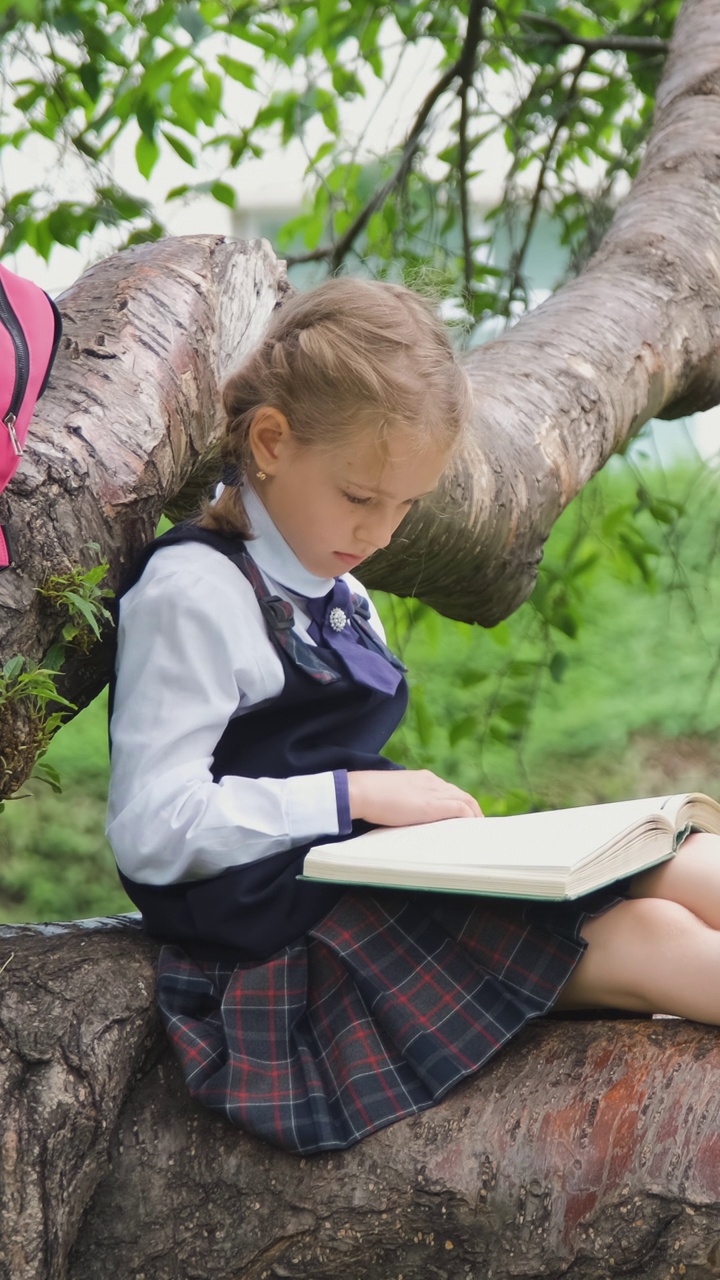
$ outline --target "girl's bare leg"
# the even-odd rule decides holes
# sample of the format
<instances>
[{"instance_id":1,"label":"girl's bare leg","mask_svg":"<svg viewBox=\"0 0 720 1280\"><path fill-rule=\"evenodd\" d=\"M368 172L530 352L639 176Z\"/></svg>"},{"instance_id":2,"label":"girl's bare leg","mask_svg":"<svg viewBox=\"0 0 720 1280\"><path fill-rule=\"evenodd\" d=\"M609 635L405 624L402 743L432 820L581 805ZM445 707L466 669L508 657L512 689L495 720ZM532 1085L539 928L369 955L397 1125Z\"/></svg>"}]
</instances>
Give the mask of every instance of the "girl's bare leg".
<instances>
[{"instance_id":1,"label":"girl's bare leg","mask_svg":"<svg viewBox=\"0 0 720 1280\"><path fill-rule=\"evenodd\" d=\"M587 921L582 932L589 945L563 990L555 1007L561 1009L609 1007L641 1012L672 1014L720 1026L720 929L713 928L686 906L662 897L642 897L624 901L601 915Z\"/></svg>"},{"instance_id":2,"label":"girl's bare leg","mask_svg":"<svg viewBox=\"0 0 720 1280\"><path fill-rule=\"evenodd\" d=\"M696 833L687 838L673 859L636 876L631 883L630 896L662 898L681 904L714 929L720 929L720 837L708 834Z\"/></svg>"}]
</instances>

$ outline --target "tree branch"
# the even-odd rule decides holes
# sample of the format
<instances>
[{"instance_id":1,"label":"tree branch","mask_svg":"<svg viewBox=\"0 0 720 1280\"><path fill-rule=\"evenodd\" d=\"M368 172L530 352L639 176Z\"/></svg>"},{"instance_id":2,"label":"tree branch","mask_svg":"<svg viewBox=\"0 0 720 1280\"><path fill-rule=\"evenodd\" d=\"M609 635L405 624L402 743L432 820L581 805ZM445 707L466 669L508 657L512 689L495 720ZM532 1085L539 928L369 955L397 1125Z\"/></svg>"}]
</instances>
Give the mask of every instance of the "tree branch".
<instances>
[{"instance_id":1,"label":"tree branch","mask_svg":"<svg viewBox=\"0 0 720 1280\"><path fill-rule=\"evenodd\" d=\"M575 69L564 106L559 113L544 155L535 189L522 243L518 251L513 257L512 273L507 294L507 315L520 278L522 266L539 211L542 194L545 188L545 178L553 156L559 135L566 121L573 102L580 77L587 64L590 55L586 51Z\"/></svg>"},{"instance_id":2,"label":"tree branch","mask_svg":"<svg viewBox=\"0 0 720 1280\"><path fill-rule=\"evenodd\" d=\"M464 288L468 304L470 303L474 270L470 222L467 171L469 152L467 137L468 115L468 86L464 80L459 92L460 102L458 179L463 255Z\"/></svg>"},{"instance_id":3,"label":"tree branch","mask_svg":"<svg viewBox=\"0 0 720 1280\"><path fill-rule=\"evenodd\" d=\"M459 91L460 104L458 169L459 173L459 190L463 251L465 292L469 306L474 273L470 221L467 174L469 158L468 136L468 96L473 84L477 50L481 37L481 26L483 3L483 2L471 4L468 20L465 43L462 56L465 60Z\"/></svg>"},{"instance_id":4,"label":"tree branch","mask_svg":"<svg viewBox=\"0 0 720 1280\"><path fill-rule=\"evenodd\" d=\"M604 51L617 52L630 52L648 54L668 54L669 42L656 37L644 37L611 35L595 38L582 37L548 16L525 11L519 15L520 22L543 28L547 33L547 38L557 45L575 45L581 48L588 54Z\"/></svg>"},{"instance_id":5,"label":"tree branch","mask_svg":"<svg viewBox=\"0 0 720 1280\"><path fill-rule=\"evenodd\" d=\"M337 270L346 254L352 247L356 238L364 229L373 213L381 207L392 192L404 182L419 146L426 123L434 106L458 76L472 75L479 36L480 18L485 0L471 0L465 39L460 56L440 78L424 99L403 145L399 163L394 172L363 208L341 238L325 246L301 255L287 258L288 267L310 262L328 260L332 271Z\"/></svg>"}]
</instances>

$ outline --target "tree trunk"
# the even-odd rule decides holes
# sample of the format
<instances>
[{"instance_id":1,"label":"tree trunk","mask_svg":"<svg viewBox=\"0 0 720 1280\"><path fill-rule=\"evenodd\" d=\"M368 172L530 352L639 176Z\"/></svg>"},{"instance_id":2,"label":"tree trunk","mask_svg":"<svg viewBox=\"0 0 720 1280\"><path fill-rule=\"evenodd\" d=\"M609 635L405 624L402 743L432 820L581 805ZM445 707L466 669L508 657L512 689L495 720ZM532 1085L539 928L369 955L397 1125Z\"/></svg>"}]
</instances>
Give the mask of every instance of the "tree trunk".
<instances>
[{"instance_id":1,"label":"tree trunk","mask_svg":"<svg viewBox=\"0 0 720 1280\"><path fill-rule=\"evenodd\" d=\"M706 1280L720 1273L720 1044L716 1030L678 1020L544 1020L533 1025L474 1079L454 1089L443 1104L370 1137L348 1152L301 1159L272 1149L192 1104L157 1026L153 998L155 946L123 919L83 925L1 929L2 1170L0 1280L260 1280L278 1277L336 1280L510 1280L514 1278L600 1280L627 1273L644 1280Z\"/></svg>"},{"instance_id":2,"label":"tree trunk","mask_svg":"<svg viewBox=\"0 0 720 1280\"><path fill-rule=\"evenodd\" d=\"M110 565L108 584L115 589L135 554L154 534L160 515L212 457L219 438L219 384L258 342L274 308L287 290L285 271L265 242L241 243L214 236L180 238L128 250L93 267L59 300L65 331L50 382L32 425L22 466L0 502L0 519L12 526L18 567L0 574L0 667L16 653L39 663L68 619L35 590L76 567L97 565L97 555L88 544L95 542ZM33 767L39 719L27 698L0 705L0 799L11 794L24 782ZM110 646L97 644L88 654L68 650L60 692L80 709L108 682Z\"/></svg>"},{"instance_id":3,"label":"tree trunk","mask_svg":"<svg viewBox=\"0 0 720 1280\"><path fill-rule=\"evenodd\" d=\"M34 591L52 575L96 560L87 550L88 541L97 542L111 566L110 585L116 585L134 554L152 537L160 515L218 442L219 384L260 339L274 307L288 288L284 268L265 242L235 243L217 235L177 238L129 249L94 266L58 301L63 317L64 333L49 385L33 419L22 464L2 500L2 509L14 532L18 568L0 574L0 663L16 652L39 659L57 633L58 619ZM81 675L70 692L81 694Z\"/></svg>"}]
</instances>

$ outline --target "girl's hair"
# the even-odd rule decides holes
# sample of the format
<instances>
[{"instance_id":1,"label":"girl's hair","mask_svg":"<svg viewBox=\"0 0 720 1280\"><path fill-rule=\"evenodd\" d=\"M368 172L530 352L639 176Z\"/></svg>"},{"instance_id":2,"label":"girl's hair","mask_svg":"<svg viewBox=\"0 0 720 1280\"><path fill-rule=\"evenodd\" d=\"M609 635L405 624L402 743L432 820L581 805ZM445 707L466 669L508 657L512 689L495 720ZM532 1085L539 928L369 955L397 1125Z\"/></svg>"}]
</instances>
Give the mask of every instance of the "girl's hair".
<instances>
[{"instance_id":1,"label":"girl's hair","mask_svg":"<svg viewBox=\"0 0 720 1280\"><path fill-rule=\"evenodd\" d=\"M412 429L419 449L432 445L450 449L457 444L471 415L472 397L469 382L454 353L445 328L428 302L407 288L394 284L343 277L331 279L309 292L296 294L276 311L261 344L228 380L222 390L227 430L221 447L226 485L216 503L206 503L199 520L203 527L244 537L251 536L239 482L253 462L248 440L251 423L260 407L271 406L285 414L297 443L332 449L347 446L360 431L371 430L381 442L398 426Z\"/></svg>"}]
</instances>

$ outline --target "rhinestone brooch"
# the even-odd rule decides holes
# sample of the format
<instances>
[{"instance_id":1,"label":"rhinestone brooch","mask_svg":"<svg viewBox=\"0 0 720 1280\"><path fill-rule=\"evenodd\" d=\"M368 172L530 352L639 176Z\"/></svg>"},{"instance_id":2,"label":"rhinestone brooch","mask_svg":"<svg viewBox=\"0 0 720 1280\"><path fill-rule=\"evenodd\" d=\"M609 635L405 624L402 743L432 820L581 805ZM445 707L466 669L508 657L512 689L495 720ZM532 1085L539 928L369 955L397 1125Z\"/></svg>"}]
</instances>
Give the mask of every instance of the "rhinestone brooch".
<instances>
[{"instance_id":1,"label":"rhinestone brooch","mask_svg":"<svg viewBox=\"0 0 720 1280\"><path fill-rule=\"evenodd\" d=\"M334 631L339 632L343 630L347 624L348 620L347 616L341 607L335 607L330 611L328 620L330 626Z\"/></svg>"}]
</instances>

